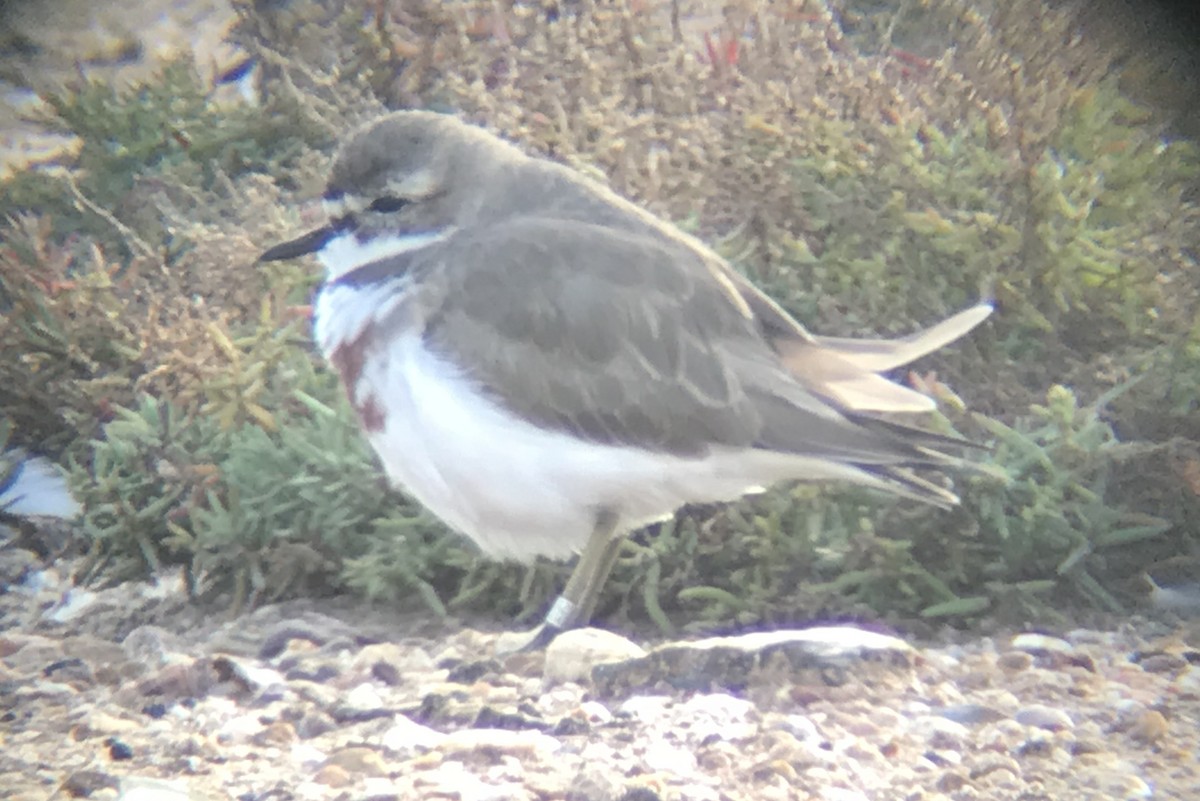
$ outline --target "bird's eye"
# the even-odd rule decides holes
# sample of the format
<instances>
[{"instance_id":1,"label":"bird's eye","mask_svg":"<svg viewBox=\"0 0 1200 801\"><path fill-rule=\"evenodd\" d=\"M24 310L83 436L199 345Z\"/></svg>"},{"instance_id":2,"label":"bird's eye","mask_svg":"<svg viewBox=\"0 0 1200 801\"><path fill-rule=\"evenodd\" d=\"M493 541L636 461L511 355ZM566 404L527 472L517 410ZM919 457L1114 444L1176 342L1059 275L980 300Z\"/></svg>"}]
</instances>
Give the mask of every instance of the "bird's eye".
<instances>
[{"instance_id":1,"label":"bird's eye","mask_svg":"<svg viewBox=\"0 0 1200 801\"><path fill-rule=\"evenodd\" d=\"M407 205L409 201L401 197L385 195L377 198L367 207L371 211L385 213L395 212L400 210Z\"/></svg>"}]
</instances>

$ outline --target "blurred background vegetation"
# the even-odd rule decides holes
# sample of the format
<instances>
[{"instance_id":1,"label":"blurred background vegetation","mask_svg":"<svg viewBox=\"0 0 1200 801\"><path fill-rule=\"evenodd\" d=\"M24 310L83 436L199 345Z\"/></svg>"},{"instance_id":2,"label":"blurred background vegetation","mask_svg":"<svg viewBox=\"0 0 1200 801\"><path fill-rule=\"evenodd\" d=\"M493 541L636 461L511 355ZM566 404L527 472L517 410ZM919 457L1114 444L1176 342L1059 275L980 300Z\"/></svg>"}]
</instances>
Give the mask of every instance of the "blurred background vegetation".
<instances>
[{"instance_id":1,"label":"blurred background vegetation","mask_svg":"<svg viewBox=\"0 0 1200 801\"><path fill-rule=\"evenodd\" d=\"M706 630L844 616L884 619L908 625L1051 622L1133 609L1156 567L1200 554L1200 322L1197 317L1200 164L1195 74L1168 49L1133 39L1092 4L950 0L497 3L491 2L235 2L230 39L243 59L226 71L199 66L186 53L135 84L85 78L44 91L43 125L73 142L70 154L14 172L0 186L0 412L16 443L65 460L83 508L80 580L113 581L174 565L186 570L193 592L236 609L288 595L354 590L372 597L420 598L434 610L536 616L566 576L564 565L492 565L385 486L328 370L313 356L305 310L318 276L314 265L255 266L255 255L305 225L339 135L387 109L414 107L451 111L582 170L710 242L814 331L828 335L903 334L993 293L999 309L990 323L907 378L944 401L933 425L987 444L987 472L958 478L963 507L947 513L840 487L789 487L725 508L696 508L628 543L599 612L609 625L684 622ZM231 99L224 79L252 87L253 102Z\"/></svg>"}]
</instances>

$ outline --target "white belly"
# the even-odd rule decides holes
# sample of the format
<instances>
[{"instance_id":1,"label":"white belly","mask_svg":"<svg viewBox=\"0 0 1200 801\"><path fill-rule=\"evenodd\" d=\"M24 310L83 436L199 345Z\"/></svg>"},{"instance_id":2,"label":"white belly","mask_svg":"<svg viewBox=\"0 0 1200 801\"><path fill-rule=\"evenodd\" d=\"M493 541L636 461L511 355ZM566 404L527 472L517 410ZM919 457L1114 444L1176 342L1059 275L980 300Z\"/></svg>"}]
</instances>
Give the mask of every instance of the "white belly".
<instances>
[{"instance_id":1,"label":"white belly","mask_svg":"<svg viewBox=\"0 0 1200 801\"><path fill-rule=\"evenodd\" d=\"M857 469L813 462L798 456L722 449L704 458L685 459L634 448L583 442L563 433L541 429L515 417L482 395L462 371L425 349L418 335L410 334L367 361L355 393L360 398L369 392L387 409L383 427L367 435L393 481L450 526L468 536L491 556L527 561L539 555L563 559L582 548L594 526L596 512L603 507L614 511L627 531L668 516L688 501L728 501L785 477L856 478Z\"/></svg>"}]
</instances>

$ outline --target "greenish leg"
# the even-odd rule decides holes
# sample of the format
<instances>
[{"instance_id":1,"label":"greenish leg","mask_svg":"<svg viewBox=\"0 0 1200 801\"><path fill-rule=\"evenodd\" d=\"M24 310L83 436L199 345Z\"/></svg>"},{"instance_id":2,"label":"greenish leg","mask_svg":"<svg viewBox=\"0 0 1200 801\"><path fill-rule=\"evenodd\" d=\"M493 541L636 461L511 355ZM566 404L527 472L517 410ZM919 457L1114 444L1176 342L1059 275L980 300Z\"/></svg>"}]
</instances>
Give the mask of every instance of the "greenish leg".
<instances>
[{"instance_id":1,"label":"greenish leg","mask_svg":"<svg viewBox=\"0 0 1200 801\"><path fill-rule=\"evenodd\" d=\"M617 530L618 517L605 509L597 515L595 526L563 591L550 608L541 627L535 632L534 637L520 650L535 650L549 644L559 632L589 622L594 611L602 588L612 569L620 550L623 537Z\"/></svg>"}]
</instances>

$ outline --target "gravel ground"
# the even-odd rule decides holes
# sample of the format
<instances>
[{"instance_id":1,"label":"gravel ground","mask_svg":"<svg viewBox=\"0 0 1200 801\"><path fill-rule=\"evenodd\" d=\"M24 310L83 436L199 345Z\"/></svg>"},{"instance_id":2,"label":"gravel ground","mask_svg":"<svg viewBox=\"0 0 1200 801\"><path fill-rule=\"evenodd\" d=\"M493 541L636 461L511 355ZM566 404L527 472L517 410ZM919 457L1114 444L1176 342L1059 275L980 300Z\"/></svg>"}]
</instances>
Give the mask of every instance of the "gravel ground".
<instances>
[{"instance_id":1,"label":"gravel ground","mask_svg":"<svg viewBox=\"0 0 1200 801\"><path fill-rule=\"evenodd\" d=\"M48 564L10 541L0 551L0 797L27 801L74 798L179 801L190 799L571 799L593 801L781 799L887 800L894 799L1192 799L1200 797L1200 631L1149 621L1115 622L1111 629L981 637L964 642L912 644L893 636L843 627L764 633L720 640L648 643L593 629L563 635L544 652L499 655L505 635L344 599L275 604L230 621L187 602L179 575L97 591L70 586L71 562Z\"/></svg>"}]
</instances>

